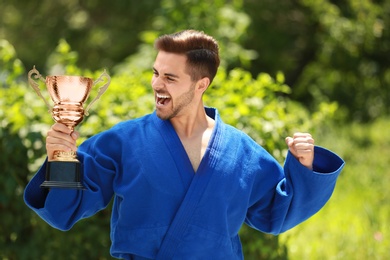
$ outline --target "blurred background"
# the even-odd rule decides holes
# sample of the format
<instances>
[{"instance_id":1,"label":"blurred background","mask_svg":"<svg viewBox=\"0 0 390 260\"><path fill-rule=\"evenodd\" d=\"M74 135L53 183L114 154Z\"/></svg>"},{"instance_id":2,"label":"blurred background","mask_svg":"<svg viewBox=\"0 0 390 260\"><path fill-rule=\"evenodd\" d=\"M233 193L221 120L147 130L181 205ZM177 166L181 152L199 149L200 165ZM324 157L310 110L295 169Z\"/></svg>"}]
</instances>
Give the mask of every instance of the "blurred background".
<instances>
[{"instance_id":1,"label":"blurred background","mask_svg":"<svg viewBox=\"0 0 390 260\"><path fill-rule=\"evenodd\" d=\"M82 135L80 141L121 121L131 119L153 111L153 97L150 86L151 69L155 55L152 42L160 35L186 29L197 29L214 36L220 42L222 63L216 79L205 95L206 104L218 108L224 121L246 132L283 163L286 153L284 137L295 131L310 131L314 136L317 144L331 149L345 159L346 165L330 201L319 213L299 226L276 237L243 227L240 233L244 247L245 259L388 259L390 255L390 172L388 168L390 154L389 119L390 89L390 0L279 0L148 0L144 1L122 0L105 1L97 0L62 0L56 1L0 0L0 163L2 170L0 177L0 259L109 259L109 230L110 208L101 211L92 218L80 221L72 230L65 232L55 230L45 223L26 207L23 201L23 189L45 159L44 138L53 121L44 103L28 84L27 73L35 65L42 75L61 74L75 74L97 78L105 68L112 77L112 84L77 129ZM42 82L41 93L49 101L49 97ZM90 96L96 95L98 85Z\"/></svg>"}]
</instances>

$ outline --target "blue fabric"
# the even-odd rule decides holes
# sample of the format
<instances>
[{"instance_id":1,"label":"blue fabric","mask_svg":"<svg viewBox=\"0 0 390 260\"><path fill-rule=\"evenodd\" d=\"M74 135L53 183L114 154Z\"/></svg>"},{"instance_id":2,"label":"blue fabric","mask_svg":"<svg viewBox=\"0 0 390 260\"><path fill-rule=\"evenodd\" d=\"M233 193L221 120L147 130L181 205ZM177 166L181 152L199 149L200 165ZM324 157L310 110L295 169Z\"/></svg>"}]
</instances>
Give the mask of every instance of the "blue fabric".
<instances>
[{"instance_id":1,"label":"blue fabric","mask_svg":"<svg viewBox=\"0 0 390 260\"><path fill-rule=\"evenodd\" d=\"M222 122L215 109L206 108L206 112L215 119L216 124L207 149L197 172L195 173L183 146L169 121L160 120L155 113L143 117L118 124L109 130L98 134L87 140L79 147L78 156L83 168L85 191L53 189L48 193L38 187L44 180L46 162L41 168L27 186L25 192L25 203L50 225L61 230L68 230L79 220L93 215L107 206L114 196L111 223L111 254L115 257L127 259L243 259L238 232L244 222L254 228L267 233L278 234L292 228L317 212L329 199L334 189L337 178L344 165L343 160L332 152L320 147L315 147L314 171L310 171L299 163L290 153L287 157L284 168L266 151L245 134Z\"/></svg>"}]
</instances>

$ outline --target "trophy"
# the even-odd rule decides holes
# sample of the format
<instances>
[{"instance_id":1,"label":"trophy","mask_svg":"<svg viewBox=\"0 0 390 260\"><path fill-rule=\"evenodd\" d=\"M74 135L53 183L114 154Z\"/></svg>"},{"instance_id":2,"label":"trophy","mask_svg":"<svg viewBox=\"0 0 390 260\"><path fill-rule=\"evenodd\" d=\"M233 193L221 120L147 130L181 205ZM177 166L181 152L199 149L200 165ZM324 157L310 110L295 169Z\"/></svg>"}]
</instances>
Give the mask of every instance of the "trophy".
<instances>
[{"instance_id":1,"label":"trophy","mask_svg":"<svg viewBox=\"0 0 390 260\"><path fill-rule=\"evenodd\" d=\"M79 76L69 76L65 75L55 76L47 76L45 80L35 67L28 72L28 80L30 85L35 91L39 97L43 99L53 117L56 122L62 123L72 130L83 120L84 116L88 116L88 112L93 103L107 90L111 80L110 76L104 71L97 80L93 81L91 78ZM45 180L40 187L43 188L58 188L85 189L82 183L82 174L80 168L80 163L77 157L76 151L54 151L54 160L48 161L47 166ZM105 77L106 83L99 88L97 95L84 110L83 105L87 99L93 86L100 82L104 81ZM39 85L32 77L38 80L45 82L47 89L54 104L52 108L40 92Z\"/></svg>"}]
</instances>

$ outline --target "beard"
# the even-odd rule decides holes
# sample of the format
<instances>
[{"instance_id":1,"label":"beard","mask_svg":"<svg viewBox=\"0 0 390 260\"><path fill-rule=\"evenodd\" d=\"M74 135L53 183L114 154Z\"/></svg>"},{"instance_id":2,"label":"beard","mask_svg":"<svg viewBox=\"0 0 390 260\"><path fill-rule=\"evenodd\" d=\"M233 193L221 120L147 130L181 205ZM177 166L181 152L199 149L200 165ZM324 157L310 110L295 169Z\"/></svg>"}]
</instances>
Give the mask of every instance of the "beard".
<instances>
[{"instance_id":1,"label":"beard","mask_svg":"<svg viewBox=\"0 0 390 260\"><path fill-rule=\"evenodd\" d=\"M181 95L174 100L176 101L171 100L171 104L172 108L171 107L170 111L165 112L157 110L157 115L160 119L165 120L169 120L175 117L176 116L190 104L194 98L195 86L195 84L194 84L190 86L189 90Z\"/></svg>"}]
</instances>

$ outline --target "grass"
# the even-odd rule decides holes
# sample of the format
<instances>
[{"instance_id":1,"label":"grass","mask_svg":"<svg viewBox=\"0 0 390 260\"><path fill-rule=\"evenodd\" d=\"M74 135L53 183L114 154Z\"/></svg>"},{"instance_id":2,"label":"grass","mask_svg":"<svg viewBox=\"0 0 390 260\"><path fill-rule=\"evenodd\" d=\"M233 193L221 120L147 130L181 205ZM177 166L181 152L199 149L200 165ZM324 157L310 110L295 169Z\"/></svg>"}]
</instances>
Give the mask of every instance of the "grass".
<instances>
[{"instance_id":1,"label":"grass","mask_svg":"<svg viewBox=\"0 0 390 260\"><path fill-rule=\"evenodd\" d=\"M334 193L331 199L320 212L302 224L280 236L280 241L287 244L289 259L366 259L390 259L390 171L389 167L390 157L390 119L381 119L368 125L355 124L327 129L319 134L316 139L316 144L329 148L338 154L346 161L346 165L339 179Z\"/></svg>"}]
</instances>

